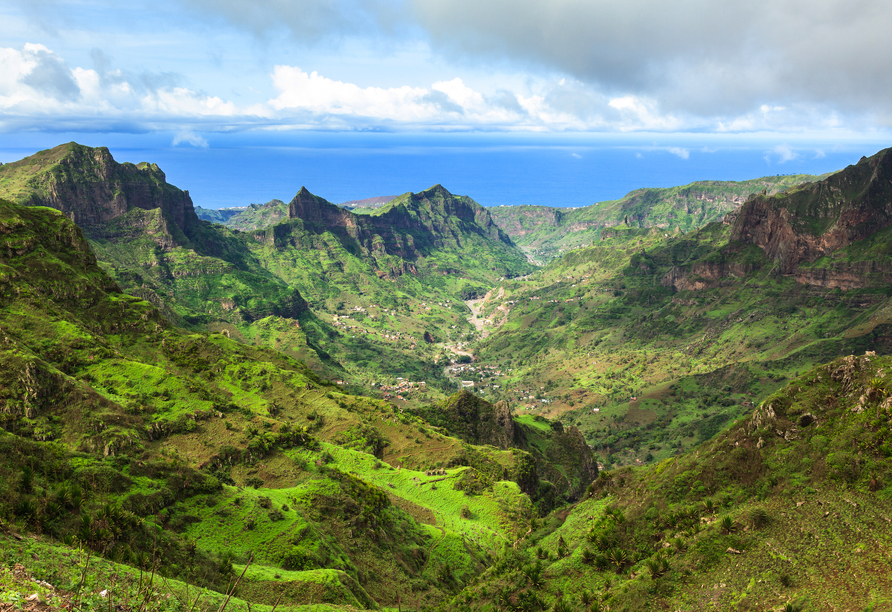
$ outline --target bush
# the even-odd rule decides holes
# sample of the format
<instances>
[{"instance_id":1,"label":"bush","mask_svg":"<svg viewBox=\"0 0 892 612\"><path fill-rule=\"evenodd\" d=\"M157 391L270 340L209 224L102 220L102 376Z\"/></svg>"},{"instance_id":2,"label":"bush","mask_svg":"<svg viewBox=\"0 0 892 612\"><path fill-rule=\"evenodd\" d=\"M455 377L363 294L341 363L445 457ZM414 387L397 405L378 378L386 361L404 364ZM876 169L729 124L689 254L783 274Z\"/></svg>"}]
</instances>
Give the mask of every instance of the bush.
<instances>
[{"instance_id":1,"label":"bush","mask_svg":"<svg viewBox=\"0 0 892 612\"><path fill-rule=\"evenodd\" d=\"M752 511L750 515L750 519L753 527L757 529L766 527L770 524L771 518L768 512L764 508L759 508Z\"/></svg>"}]
</instances>

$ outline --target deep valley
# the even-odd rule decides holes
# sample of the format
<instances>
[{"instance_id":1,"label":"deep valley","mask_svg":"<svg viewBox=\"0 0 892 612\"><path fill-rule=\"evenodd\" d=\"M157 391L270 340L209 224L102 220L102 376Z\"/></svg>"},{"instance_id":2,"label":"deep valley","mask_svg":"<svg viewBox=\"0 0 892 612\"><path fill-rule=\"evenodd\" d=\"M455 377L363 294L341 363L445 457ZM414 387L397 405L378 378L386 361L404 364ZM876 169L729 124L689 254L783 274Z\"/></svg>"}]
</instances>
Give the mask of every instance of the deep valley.
<instances>
[{"instance_id":1,"label":"deep valley","mask_svg":"<svg viewBox=\"0 0 892 612\"><path fill-rule=\"evenodd\" d=\"M566 611L713 610L883 610L892 605L889 565L892 554L892 240L892 148L825 176L791 175L633 191L622 199L575 209L524 206L488 208L439 184L415 193L334 204L296 184L292 198L219 210L200 209L155 163L119 163L108 150L67 143L0 168L0 609L153 611L394 610Z\"/></svg>"}]
</instances>

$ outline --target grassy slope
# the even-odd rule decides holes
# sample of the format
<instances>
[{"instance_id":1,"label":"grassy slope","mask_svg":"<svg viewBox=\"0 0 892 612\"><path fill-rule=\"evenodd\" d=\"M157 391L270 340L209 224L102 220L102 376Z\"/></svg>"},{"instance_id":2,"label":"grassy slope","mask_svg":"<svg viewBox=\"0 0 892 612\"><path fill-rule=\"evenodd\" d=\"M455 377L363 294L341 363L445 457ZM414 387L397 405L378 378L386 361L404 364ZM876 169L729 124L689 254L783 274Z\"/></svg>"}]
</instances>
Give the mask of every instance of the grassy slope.
<instances>
[{"instance_id":1,"label":"grassy slope","mask_svg":"<svg viewBox=\"0 0 892 612\"><path fill-rule=\"evenodd\" d=\"M597 242L605 228L627 225L638 228L657 228L668 233L687 232L721 219L724 215L738 207L750 194L765 191L771 195L802 183L825 178L809 175L790 175L755 179L744 181L700 181L679 187L638 189L617 200L600 202L587 207L568 210L534 206L502 207L489 209L496 222L511 235L512 239L538 259L548 261L567 251Z\"/></svg>"},{"instance_id":2,"label":"grassy slope","mask_svg":"<svg viewBox=\"0 0 892 612\"><path fill-rule=\"evenodd\" d=\"M590 488L591 498L545 522L527 538L523 550L498 562L483 578L448 605L448 609L493 610L502 592L513 606L534 596L549 605L564 597L569 609L652 610L781 610L788 604L799 610L884 609L891 604L887 554L892 541L892 529L888 520L892 479L888 457L890 452L888 380L892 359L849 356L808 371L766 399L754 412L711 441L682 456L645 468L628 468L605 474ZM539 557L543 580L534 588L529 573ZM585 592L592 605L580 605Z\"/></svg>"},{"instance_id":3,"label":"grassy slope","mask_svg":"<svg viewBox=\"0 0 892 612\"><path fill-rule=\"evenodd\" d=\"M412 482L413 469L463 464L470 448L383 402L351 396L324 385L302 364L274 351L240 345L222 335L189 333L174 328L147 302L121 293L100 268L77 227L55 210L0 203L0 229L4 246L0 322L4 337L0 386L4 433L1 437L2 530L33 530L138 564L157 563L161 573L212 588L224 589L231 561L246 562L245 550L230 547L235 539L256 552L252 572L239 591L251 601L269 603L270 593L286 590L284 604L295 605L323 595L336 603L373 607L413 595L433 602L459 587L488 564L488 555L513 536L531 510L530 500L512 482L498 483L489 492L473 498L453 490L454 476L469 468L452 468L447 477L428 486ZM474 465L488 462L511 469L515 455L481 447L474 451ZM233 531L226 541L206 530L215 516ZM3 550L15 550L15 540L3 537ZM399 463L397 472L371 455ZM469 519L460 518L462 506L469 506ZM313 584L332 584L320 592Z\"/></svg>"}]
</instances>

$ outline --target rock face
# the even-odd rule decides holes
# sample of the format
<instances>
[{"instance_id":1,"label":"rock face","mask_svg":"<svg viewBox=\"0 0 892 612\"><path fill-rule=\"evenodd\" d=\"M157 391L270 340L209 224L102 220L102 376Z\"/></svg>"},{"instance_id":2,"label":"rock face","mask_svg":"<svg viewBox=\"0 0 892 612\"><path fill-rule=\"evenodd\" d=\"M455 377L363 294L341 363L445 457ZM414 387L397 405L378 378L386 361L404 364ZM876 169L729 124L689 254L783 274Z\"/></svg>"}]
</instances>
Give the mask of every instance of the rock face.
<instances>
[{"instance_id":1,"label":"rock face","mask_svg":"<svg viewBox=\"0 0 892 612\"><path fill-rule=\"evenodd\" d=\"M89 233L90 227L123 215L135 208L146 210L160 209L187 234L199 221L188 193L166 183L166 177L156 164L142 163L136 165L129 163L120 164L114 160L107 148L92 148L73 143L68 143L0 167L0 195L21 204L47 206L61 211Z\"/></svg>"},{"instance_id":2,"label":"rock face","mask_svg":"<svg viewBox=\"0 0 892 612\"><path fill-rule=\"evenodd\" d=\"M442 417L449 422L449 429L464 440L473 444L486 444L505 449L516 445L516 430L507 402L502 401L494 405L463 389L446 400L442 406Z\"/></svg>"},{"instance_id":3,"label":"rock face","mask_svg":"<svg viewBox=\"0 0 892 612\"><path fill-rule=\"evenodd\" d=\"M733 220L731 240L758 245L777 264L781 274L793 274L800 264L814 261L867 237L892 224L892 156L889 148L821 181L808 184L798 189L772 196L758 195L748 200L740 209Z\"/></svg>"},{"instance_id":4,"label":"rock face","mask_svg":"<svg viewBox=\"0 0 892 612\"><path fill-rule=\"evenodd\" d=\"M289 217L303 221L306 229L313 231L330 231L356 241L366 253L381 252L407 259L414 259L425 254L430 248L461 247L465 235L477 235L513 248L513 244L509 237L497 227L488 211L469 198L452 194L439 184L423 192L405 194L396 198L375 215L358 215L316 196L303 187L289 204Z\"/></svg>"},{"instance_id":5,"label":"rock face","mask_svg":"<svg viewBox=\"0 0 892 612\"><path fill-rule=\"evenodd\" d=\"M688 269L673 267L661 280L661 284L666 287L671 287L678 291L699 291L717 286L725 279L729 277L742 278L752 271L752 267L734 262L697 262Z\"/></svg>"},{"instance_id":6,"label":"rock face","mask_svg":"<svg viewBox=\"0 0 892 612\"><path fill-rule=\"evenodd\" d=\"M288 206L291 223L271 227L262 240L279 248L306 247L306 235L332 234L337 237L347 251L372 263L381 275L391 278L405 274L419 274L418 262L444 249L475 253L475 259L462 259L462 270L433 265L429 271L435 274L466 273L473 268L486 268L488 276L502 276L528 272L530 268L525 257L506 234L497 227L488 211L468 197L453 195L439 184L423 192L403 194L371 215L356 214L313 194L303 186Z\"/></svg>"}]
</instances>

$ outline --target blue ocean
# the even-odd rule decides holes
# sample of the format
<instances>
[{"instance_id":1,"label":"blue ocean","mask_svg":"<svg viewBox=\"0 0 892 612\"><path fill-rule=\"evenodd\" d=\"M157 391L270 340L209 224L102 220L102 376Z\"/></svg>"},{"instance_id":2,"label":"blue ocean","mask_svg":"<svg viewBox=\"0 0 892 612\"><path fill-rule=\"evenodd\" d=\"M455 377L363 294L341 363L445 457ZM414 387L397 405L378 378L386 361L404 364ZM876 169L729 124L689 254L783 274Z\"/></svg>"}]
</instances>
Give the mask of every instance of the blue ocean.
<instances>
[{"instance_id":1,"label":"blue ocean","mask_svg":"<svg viewBox=\"0 0 892 612\"><path fill-rule=\"evenodd\" d=\"M170 183L189 191L195 204L209 209L266 202L275 197L288 202L302 186L334 203L422 190L439 183L455 194L468 195L484 206L533 204L561 207L578 207L621 197L635 188L677 186L700 180L743 180L767 175L830 172L842 168L891 144L877 139L794 139L782 136L745 136L633 134L419 134L292 132L276 133L203 134L207 146L173 146L174 134L44 134L4 135L0 141L0 162L11 162L41 150L71 140L90 146L108 146L117 161L155 161L165 172Z\"/></svg>"}]
</instances>

